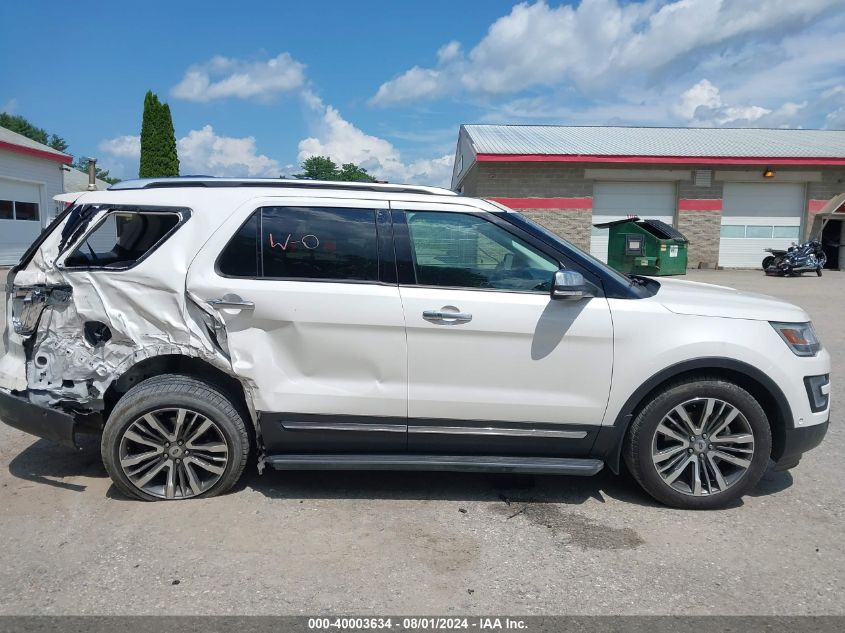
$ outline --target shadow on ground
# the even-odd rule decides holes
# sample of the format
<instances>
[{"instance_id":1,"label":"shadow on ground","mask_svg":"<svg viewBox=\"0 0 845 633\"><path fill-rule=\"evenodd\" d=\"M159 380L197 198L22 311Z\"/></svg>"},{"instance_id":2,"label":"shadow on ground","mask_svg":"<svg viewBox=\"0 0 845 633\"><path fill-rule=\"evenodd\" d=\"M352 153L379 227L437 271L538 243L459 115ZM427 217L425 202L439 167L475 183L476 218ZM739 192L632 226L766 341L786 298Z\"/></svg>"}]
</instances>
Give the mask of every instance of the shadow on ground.
<instances>
[{"instance_id":1,"label":"shadow on ground","mask_svg":"<svg viewBox=\"0 0 845 633\"><path fill-rule=\"evenodd\" d=\"M660 506L641 490L628 473L617 476L607 469L592 477L439 472L367 471L276 471L269 468L260 476L252 463L235 488L234 493L248 488L274 499L350 499L498 501L519 510L519 505L556 503L574 505L582 504L591 499L603 503L610 499L643 506ZM63 480L80 477L102 478L108 477L101 461L98 436L79 436L82 449L77 451L42 440L36 441L12 459L8 470L14 477L31 482L78 492L85 491L87 486ZM794 481L788 471L779 472L769 469L750 495L757 497L778 493L790 487ZM107 496L120 499L124 497L111 487Z\"/></svg>"},{"instance_id":2,"label":"shadow on ground","mask_svg":"<svg viewBox=\"0 0 845 633\"><path fill-rule=\"evenodd\" d=\"M80 484L62 481L67 478L84 477L103 478L107 476L101 457L99 437L87 435L79 435L80 451L41 439L33 443L12 459L9 465L9 472L17 478L62 489L80 492L86 490L87 486Z\"/></svg>"}]
</instances>

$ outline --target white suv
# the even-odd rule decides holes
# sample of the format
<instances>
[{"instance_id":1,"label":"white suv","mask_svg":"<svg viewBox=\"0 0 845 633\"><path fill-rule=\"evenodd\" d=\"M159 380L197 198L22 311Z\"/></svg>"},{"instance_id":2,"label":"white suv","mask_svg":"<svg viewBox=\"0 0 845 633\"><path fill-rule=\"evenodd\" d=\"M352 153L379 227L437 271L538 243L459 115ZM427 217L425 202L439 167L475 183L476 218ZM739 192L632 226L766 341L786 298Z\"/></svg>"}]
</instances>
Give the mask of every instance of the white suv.
<instances>
[{"instance_id":1,"label":"white suv","mask_svg":"<svg viewBox=\"0 0 845 633\"><path fill-rule=\"evenodd\" d=\"M830 360L802 309L769 297L686 281L623 276L526 218L499 205L433 188L393 185L198 178L123 182L107 191L85 193L42 234L8 276L6 354L0 360L0 418L9 425L73 446L77 432L102 432L102 460L119 491L143 500L179 499L220 494L236 483L250 457L278 469L403 469L545 473L592 476L606 466L618 473L622 458L643 489L661 502L683 508L718 508L752 489L771 460L787 469L821 441L828 427Z\"/></svg>"}]
</instances>

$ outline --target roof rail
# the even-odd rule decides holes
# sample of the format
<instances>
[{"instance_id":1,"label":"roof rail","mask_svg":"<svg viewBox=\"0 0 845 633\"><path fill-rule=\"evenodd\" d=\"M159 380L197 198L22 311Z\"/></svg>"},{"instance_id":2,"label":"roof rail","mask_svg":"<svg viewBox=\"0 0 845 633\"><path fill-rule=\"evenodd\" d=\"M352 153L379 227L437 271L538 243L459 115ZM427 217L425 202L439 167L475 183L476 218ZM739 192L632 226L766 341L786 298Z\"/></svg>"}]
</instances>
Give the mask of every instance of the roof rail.
<instances>
[{"instance_id":1,"label":"roof rail","mask_svg":"<svg viewBox=\"0 0 845 633\"><path fill-rule=\"evenodd\" d=\"M203 187L269 187L315 189L341 189L345 190L427 194L457 196L456 192L444 188L424 186L361 182L304 180L294 179L249 178L244 179L228 178L202 177L186 177L139 179L122 181L109 187L111 191L162 188Z\"/></svg>"}]
</instances>

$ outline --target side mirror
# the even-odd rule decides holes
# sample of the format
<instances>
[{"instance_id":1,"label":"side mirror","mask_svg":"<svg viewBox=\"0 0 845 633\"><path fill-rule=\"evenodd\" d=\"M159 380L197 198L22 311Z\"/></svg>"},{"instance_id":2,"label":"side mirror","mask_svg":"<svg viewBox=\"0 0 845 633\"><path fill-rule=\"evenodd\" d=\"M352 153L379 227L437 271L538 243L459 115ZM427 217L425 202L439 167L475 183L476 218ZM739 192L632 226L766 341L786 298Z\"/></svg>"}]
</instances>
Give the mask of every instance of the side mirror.
<instances>
[{"instance_id":1,"label":"side mirror","mask_svg":"<svg viewBox=\"0 0 845 633\"><path fill-rule=\"evenodd\" d=\"M592 285L586 282L582 274L578 272L566 270L559 270L554 275L550 294L552 299L559 299L575 301L594 296L595 294Z\"/></svg>"}]
</instances>

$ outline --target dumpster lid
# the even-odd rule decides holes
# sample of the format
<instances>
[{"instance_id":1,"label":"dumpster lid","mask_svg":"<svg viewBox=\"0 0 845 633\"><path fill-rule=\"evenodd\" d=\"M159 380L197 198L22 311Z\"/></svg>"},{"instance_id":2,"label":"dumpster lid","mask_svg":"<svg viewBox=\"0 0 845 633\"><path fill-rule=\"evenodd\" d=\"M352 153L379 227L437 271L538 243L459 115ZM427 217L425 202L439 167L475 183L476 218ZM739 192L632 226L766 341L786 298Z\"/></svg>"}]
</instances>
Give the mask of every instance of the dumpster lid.
<instances>
[{"instance_id":1,"label":"dumpster lid","mask_svg":"<svg viewBox=\"0 0 845 633\"><path fill-rule=\"evenodd\" d=\"M639 223L645 226L652 234L661 239L674 239L686 242L688 242L687 238L675 228L663 221L651 219L640 220Z\"/></svg>"},{"instance_id":2,"label":"dumpster lid","mask_svg":"<svg viewBox=\"0 0 845 633\"><path fill-rule=\"evenodd\" d=\"M631 222L635 223L643 227L650 233L659 239L675 239L681 241L688 242L687 238L675 228L668 224L662 221L654 219L640 219L637 215L631 217L592 225L597 228L607 228Z\"/></svg>"},{"instance_id":3,"label":"dumpster lid","mask_svg":"<svg viewBox=\"0 0 845 633\"><path fill-rule=\"evenodd\" d=\"M601 223L594 224L593 226L597 228L607 228L618 225L630 222L639 222L640 220L638 216L632 216L627 218Z\"/></svg>"}]
</instances>

